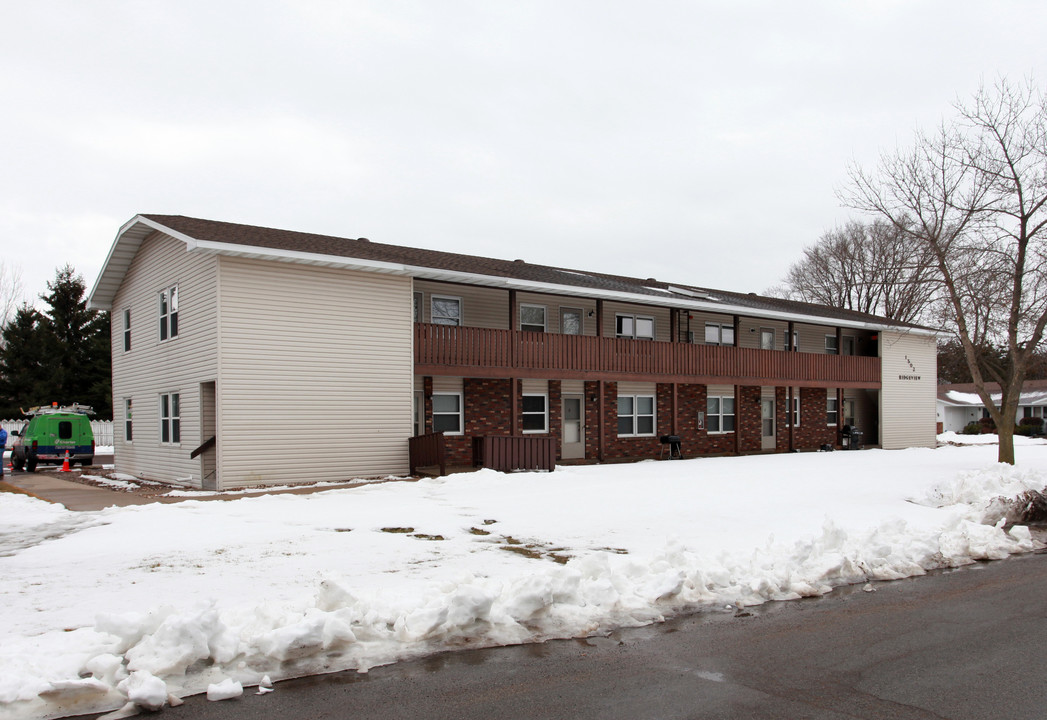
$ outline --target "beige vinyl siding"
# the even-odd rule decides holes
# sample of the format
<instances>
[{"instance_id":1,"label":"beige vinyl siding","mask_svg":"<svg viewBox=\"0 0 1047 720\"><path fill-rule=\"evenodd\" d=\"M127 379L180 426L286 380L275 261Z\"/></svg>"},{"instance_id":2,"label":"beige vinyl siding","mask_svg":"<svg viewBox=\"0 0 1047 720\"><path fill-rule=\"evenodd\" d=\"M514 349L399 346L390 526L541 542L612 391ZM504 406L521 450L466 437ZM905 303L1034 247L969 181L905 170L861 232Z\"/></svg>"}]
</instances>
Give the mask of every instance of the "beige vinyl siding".
<instances>
[{"instance_id":1,"label":"beige vinyl siding","mask_svg":"<svg viewBox=\"0 0 1047 720\"><path fill-rule=\"evenodd\" d=\"M733 397L735 389L734 385L707 385L707 396L724 396Z\"/></svg>"},{"instance_id":2,"label":"beige vinyl siding","mask_svg":"<svg viewBox=\"0 0 1047 720\"><path fill-rule=\"evenodd\" d=\"M832 326L803 324L797 322L794 326L794 331L798 334L797 341L799 352L822 354L826 354L825 338L829 335L836 336L836 327Z\"/></svg>"},{"instance_id":3,"label":"beige vinyl siding","mask_svg":"<svg viewBox=\"0 0 1047 720\"><path fill-rule=\"evenodd\" d=\"M187 252L184 242L156 233L143 240L114 298L114 316L118 318L112 325L113 396L121 404L117 411L122 419L124 399L133 400L133 442L126 443L122 426L115 436L115 470L148 479L199 485L201 481L201 461L188 456L202 441L200 429L201 413L199 398L200 383L215 380L217 373L217 320L216 306L217 262L215 257ZM180 397L180 444L160 444L160 393L178 393ZM178 337L159 341L159 291L178 285ZM131 310L132 351L123 352L123 312L126 308Z\"/></svg>"},{"instance_id":4,"label":"beige vinyl siding","mask_svg":"<svg viewBox=\"0 0 1047 720\"><path fill-rule=\"evenodd\" d=\"M455 377L433 376L433 392L438 394L447 393L462 393L464 385L463 377Z\"/></svg>"},{"instance_id":5,"label":"beige vinyl siding","mask_svg":"<svg viewBox=\"0 0 1047 720\"><path fill-rule=\"evenodd\" d=\"M548 380L542 379L525 379L527 378L521 380L522 392L526 394L548 394Z\"/></svg>"},{"instance_id":6,"label":"beige vinyl siding","mask_svg":"<svg viewBox=\"0 0 1047 720\"><path fill-rule=\"evenodd\" d=\"M667 342L670 338L670 312L668 308L613 302L609 301L604 303L604 337L616 337L616 316L622 314L654 318L655 334L655 340Z\"/></svg>"},{"instance_id":7,"label":"beige vinyl siding","mask_svg":"<svg viewBox=\"0 0 1047 720\"><path fill-rule=\"evenodd\" d=\"M648 382L622 381L618 383L617 389L618 395L656 395L657 388L656 383Z\"/></svg>"},{"instance_id":8,"label":"beige vinyl siding","mask_svg":"<svg viewBox=\"0 0 1047 720\"><path fill-rule=\"evenodd\" d=\"M431 322L432 296L456 297L462 299L463 326L502 329L509 329L509 300L508 291L504 290L479 286L462 285L423 280L414 280L414 292L423 293L422 308L422 322Z\"/></svg>"},{"instance_id":9,"label":"beige vinyl siding","mask_svg":"<svg viewBox=\"0 0 1047 720\"><path fill-rule=\"evenodd\" d=\"M561 394L584 394L584 380L563 380L561 383Z\"/></svg>"},{"instance_id":10,"label":"beige vinyl siding","mask_svg":"<svg viewBox=\"0 0 1047 720\"><path fill-rule=\"evenodd\" d=\"M560 316L561 308L570 308L582 310L582 335L596 336L597 326L595 315L596 305L595 300L558 295L517 292L517 305L533 305L544 306L546 310L547 323L546 332L560 333ZM592 312L592 317L588 314Z\"/></svg>"},{"instance_id":11,"label":"beige vinyl siding","mask_svg":"<svg viewBox=\"0 0 1047 720\"><path fill-rule=\"evenodd\" d=\"M408 465L407 438L412 434L412 385L413 381L411 279L397 276L237 258L223 257L219 260L221 328L218 453L223 487L292 482L338 481L355 477L405 473Z\"/></svg>"},{"instance_id":12,"label":"beige vinyl siding","mask_svg":"<svg viewBox=\"0 0 1047 720\"><path fill-rule=\"evenodd\" d=\"M880 408L881 443L885 450L917 446L936 447L937 358L935 337L886 331L881 333L882 383Z\"/></svg>"}]
</instances>

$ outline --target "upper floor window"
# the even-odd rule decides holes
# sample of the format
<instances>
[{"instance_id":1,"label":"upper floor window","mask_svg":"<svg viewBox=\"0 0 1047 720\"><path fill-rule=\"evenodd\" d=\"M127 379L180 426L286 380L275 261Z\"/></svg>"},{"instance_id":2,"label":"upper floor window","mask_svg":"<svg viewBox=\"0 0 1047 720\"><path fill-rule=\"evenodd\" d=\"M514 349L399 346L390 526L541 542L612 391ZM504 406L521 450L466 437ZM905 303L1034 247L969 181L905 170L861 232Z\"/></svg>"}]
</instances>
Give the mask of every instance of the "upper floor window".
<instances>
[{"instance_id":1,"label":"upper floor window","mask_svg":"<svg viewBox=\"0 0 1047 720\"><path fill-rule=\"evenodd\" d=\"M715 323L706 323L705 328L705 343L711 345L716 345L733 346L735 343L735 337L734 326L729 324Z\"/></svg>"},{"instance_id":2,"label":"upper floor window","mask_svg":"<svg viewBox=\"0 0 1047 720\"><path fill-rule=\"evenodd\" d=\"M616 337L622 338L645 339L654 340L654 318L650 317L627 314L616 314Z\"/></svg>"},{"instance_id":3,"label":"upper floor window","mask_svg":"<svg viewBox=\"0 0 1047 720\"><path fill-rule=\"evenodd\" d=\"M433 295L431 299L431 323L438 324L458 326L462 325L462 302L461 298L455 297Z\"/></svg>"},{"instance_id":4,"label":"upper floor window","mask_svg":"<svg viewBox=\"0 0 1047 720\"><path fill-rule=\"evenodd\" d=\"M519 321L521 331L545 332L547 327L546 322L546 307L539 305L531 305L521 304L519 310L520 314Z\"/></svg>"},{"instance_id":5,"label":"upper floor window","mask_svg":"<svg viewBox=\"0 0 1047 720\"><path fill-rule=\"evenodd\" d=\"M161 341L178 336L179 329L178 324L178 286L174 285L159 292L159 337Z\"/></svg>"},{"instance_id":6,"label":"upper floor window","mask_svg":"<svg viewBox=\"0 0 1047 720\"><path fill-rule=\"evenodd\" d=\"M836 335L825 335L825 350L826 354L839 354L838 339Z\"/></svg>"},{"instance_id":7,"label":"upper floor window","mask_svg":"<svg viewBox=\"0 0 1047 720\"><path fill-rule=\"evenodd\" d=\"M546 394L524 394L522 398L521 418L522 422L522 429L524 433L542 433L547 432L548 424L548 400Z\"/></svg>"},{"instance_id":8,"label":"upper floor window","mask_svg":"<svg viewBox=\"0 0 1047 720\"><path fill-rule=\"evenodd\" d=\"M618 396L618 436L652 436L655 432L655 398L651 396L640 395L632 396Z\"/></svg>"},{"instance_id":9,"label":"upper floor window","mask_svg":"<svg viewBox=\"0 0 1047 720\"><path fill-rule=\"evenodd\" d=\"M130 309L125 309L123 315L123 336L124 352L129 352L131 349L131 313Z\"/></svg>"}]
</instances>

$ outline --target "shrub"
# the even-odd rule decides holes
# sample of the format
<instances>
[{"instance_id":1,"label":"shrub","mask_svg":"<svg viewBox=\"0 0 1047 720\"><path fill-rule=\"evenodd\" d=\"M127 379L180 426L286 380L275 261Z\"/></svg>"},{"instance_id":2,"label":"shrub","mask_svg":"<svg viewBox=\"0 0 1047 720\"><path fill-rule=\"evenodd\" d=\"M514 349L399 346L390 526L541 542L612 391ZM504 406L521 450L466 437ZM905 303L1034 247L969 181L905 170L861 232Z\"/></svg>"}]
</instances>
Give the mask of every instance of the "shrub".
<instances>
[{"instance_id":1,"label":"shrub","mask_svg":"<svg viewBox=\"0 0 1047 720\"><path fill-rule=\"evenodd\" d=\"M991 417L982 417L978 422L982 429L982 433L995 433L996 429L994 421Z\"/></svg>"},{"instance_id":2,"label":"shrub","mask_svg":"<svg viewBox=\"0 0 1047 720\"><path fill-rule=\"evenodd\" d=\"M1044 422L1043 418L1027 416L1021 419L1019 426L1029 426L1034 428L1039 431L1042 430Z\"/></svg>"},{"instance_id":3,"label":"shrub","mask_svg":"<svg viewBox=\"0 0 1047 720\"><path fill-rule=\"evenodd\" d=\"M982 427L980 423L972 421L966 425L963 429L962 434L969 435L978 435L982 433Z\"/></svg>"}]
</instances>

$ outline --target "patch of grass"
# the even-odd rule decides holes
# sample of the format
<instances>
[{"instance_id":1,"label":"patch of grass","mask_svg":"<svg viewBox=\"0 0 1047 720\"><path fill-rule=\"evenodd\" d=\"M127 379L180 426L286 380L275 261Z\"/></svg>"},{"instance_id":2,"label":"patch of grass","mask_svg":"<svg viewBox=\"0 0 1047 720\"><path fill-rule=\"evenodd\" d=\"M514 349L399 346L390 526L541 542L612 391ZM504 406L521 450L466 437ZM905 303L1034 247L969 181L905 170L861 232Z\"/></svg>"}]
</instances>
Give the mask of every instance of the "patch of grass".
<instances>
[{"instance_id":1,"label":"patch of grass","mask_svg":"<svg viewBox=\"0 0 1047 720\"><path fill-rule=\"evenodd\" d=\"M414 533L415 529L412 527L384 527L386 528L381 528L381 532L395 534L407 534Z\"/></svg>"},{"instance_id":2,"label":"patch of grass","mask_svg":"<svg viewBox=\"0 0 1047 720\"><path fill-rule=\"evenodd\" d=\"M411 537L431 541L443 541L446 539L441 535L432 535L420 533L415 533L411 535Z\"/></svg>"},{"instance_id":3,"label":"patch of grass","mask_svg":"<svg viewBox=\"0 0 1047 720\"><path fill-rule=\"evenodd\" d=\"M469 528L469 533L473 535L480 536L488 536L492 534L488 531L475 527Z\"/></svg>"},{"instance_id":4,"label":"patch of grass","mask_svg":"<svg viewBox=\"0 0 1047 720\"><path fill-rule=\"evenodd\" d=\"M497 520L491 519L485 519L483 522L484 525L491 525L497 523Z\"/></svg>"}]
</instances>

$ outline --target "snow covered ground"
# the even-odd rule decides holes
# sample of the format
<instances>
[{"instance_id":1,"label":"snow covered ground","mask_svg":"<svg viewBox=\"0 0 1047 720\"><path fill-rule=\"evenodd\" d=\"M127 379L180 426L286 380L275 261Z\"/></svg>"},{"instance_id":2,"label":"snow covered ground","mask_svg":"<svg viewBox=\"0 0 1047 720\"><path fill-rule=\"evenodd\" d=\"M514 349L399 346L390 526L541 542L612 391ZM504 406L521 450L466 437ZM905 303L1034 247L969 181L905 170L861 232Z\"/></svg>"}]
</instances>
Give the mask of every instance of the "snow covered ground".
<instances>
[{"instance_id":1,"label":"snow covered ground","mask_svg":"<svg viewBox=\"0 0 1047 720\"><path fill-rule=\"evenodd\" d=\"M77 513L20 495L0 492L0 717L41 718L118 708L128 703L154 708L192 692L224 699L267 680L349 668L360 669L442 650L591 634L658 621L674 612L821 595L842 584L893 579L1035 548L1027 528L1002 529L1007 499L1047 486L1047 443L1022 439L1016 468L997 465L995 446L778 455L562 468L553 473L501 474L487 471L416 482L391 482L303 495L271 495L220 502L192 500Z\"/></svg>"}]
</instances>

